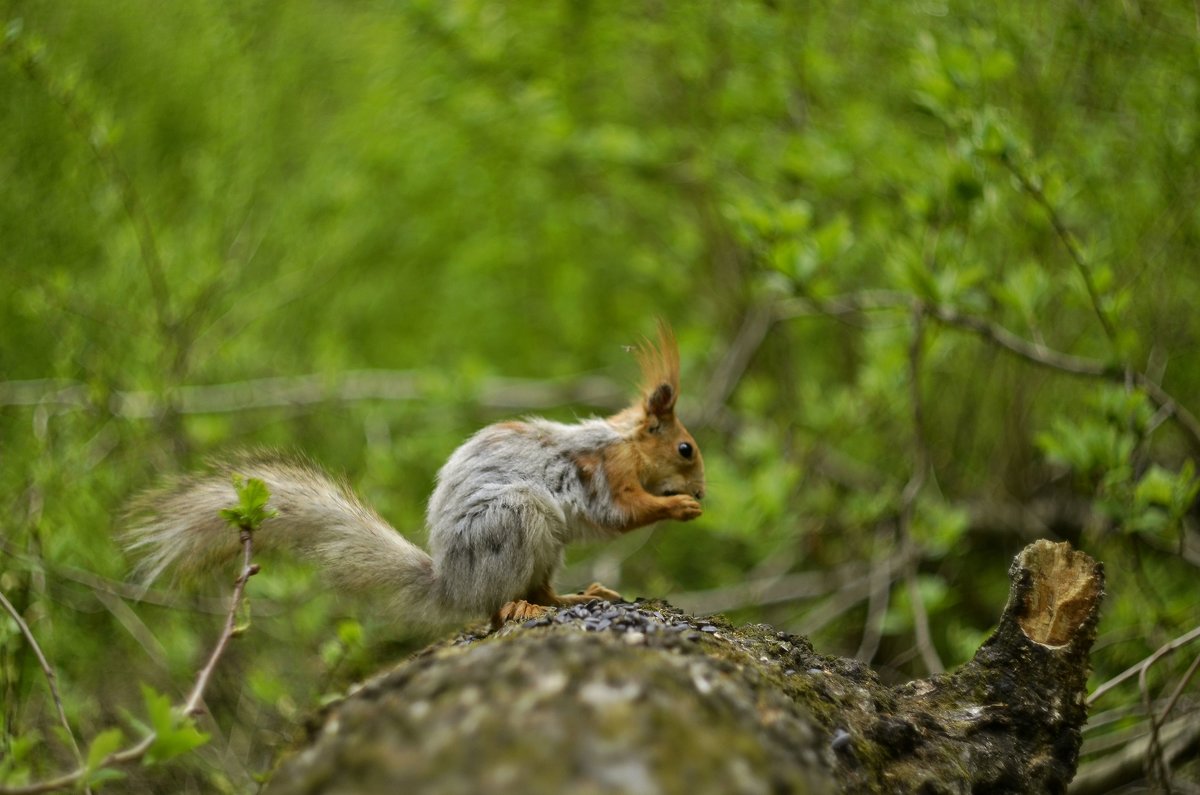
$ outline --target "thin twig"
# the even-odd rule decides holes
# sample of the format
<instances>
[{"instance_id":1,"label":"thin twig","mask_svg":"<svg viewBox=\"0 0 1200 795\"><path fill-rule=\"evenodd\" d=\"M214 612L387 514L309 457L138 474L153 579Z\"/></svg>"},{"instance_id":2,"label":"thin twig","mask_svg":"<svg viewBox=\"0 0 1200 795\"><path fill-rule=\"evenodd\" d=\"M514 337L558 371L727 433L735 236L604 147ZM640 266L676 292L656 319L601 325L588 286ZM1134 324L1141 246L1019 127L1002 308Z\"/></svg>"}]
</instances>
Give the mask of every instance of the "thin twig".
<instances>
[{"instance_id":1,"label":"thin twig","mask_svg":"<svg viewBox=\"0 0 1200 795\"><path fill-rule=\"evenodd\" d=\"M883 632L883 626L889 604L889 599L893 580L887 567L872 554L870 576L871 588L867 608L867 616L864 622L862 637L855 658L869 664L877 653ZM875 535L878 549L883 547L884 529L880 528Z\"/></svg>"},{"instance_id":2,"label":"thin twig","mask_svg":"<svg viewBox=\"0 0 1200 795\"><path fill-rule=\"evenodd\" d=\"M913 472L901 496L901 509L899 522L901 543L906 546L914 544L911 535L911 528L918 498L927 480L931 464L930 457L924 439L924 413L920 379L925 340L925 306L918 302L913 305L913 328L909 356L910 399L913 425ZM913 557L906 568L905 575L914 627L914 639L928 673L935 674L944 672L944 666L932 641L928 612L919 588L917 558Z\"/></svg>"},{"instance_id":3,"label":"thin twig","mask_svg":"<svg viewBox=\"0 0 1200 795\"><path fill-rule=\"evenodd\" d=\"M813 599L826 596L848 583L860 580L869 573L861 562L853 561L832 570L816 570L790 573L764 578L746 580L733 585L704 590L670 594L670 602L697 615L730 611L749 606L764 606Z\"/></svg>"},{"instance_id":4,"label":"thin twig","mask_svg":"<svg viewBox=\"0 0 1200 795\"><path fill-rule=\"evenodd\" d=\"M989 321L966 315L947 307L936 307L931 310L931 316L946 325L970 331L1021 357L1032 363L1078 376L1095 377L1123 384L1130 378L1137 387L1141 388L1158 408L1169 413L1190 437L1194 446L1200 449L1200 421L1146 373L1062 353L1024 339Z\"/></svg>"},{"instance_id":5,"label":"thin twig","mask_svg":"<svg viewBox=\"0 0 1200 795\"><path fill-rule=\"evenodd\" d=\"M1149 736L1146 747L1145 764L1147 778L1168 794L1172 792L1171 779L1171 767L1161 735L1161 729L1180 695L1200 665L1200 656L1197 656L1177 685L1161 714L1156 716L1153 707L1147 682L1147 673L1150 666L1145 666L1139 671L1138 680L1144 708L1149 725Z\"/></svg>"},{"instance_id":6,"label":"thin twig","mask_svg":"<svg viewBox=\"0 0 1200 795\"><path fill-rule=\"evenodd\" d=\"M1081 756L1095 756L1125 745L1132 739L1142 736L1147 732L1144 704L1123 704L1088 716L1087 724L1081 729L1084 739L1079 752ZM1181 699L1180 706L1185 716L1200 713L1200 699L1192 697ZM1167 699L1159 699L1151 703L1156 710L1161 709ZM1130 724L1131 719L1138 721Z\"/></svg>"},{"instance_id":7,"label":"thin twig","mask_svg":"<svg viewBox=\"0 0 1200 795\"><path fill-rule=\"evenodd\" d=\"M754 357L766 338L775 320L773 306L753 306L745 315L742 324L710 378L698 424L708 424L726 403L737 387Z\"/></svg>"},{"instance_id":8,"label":"thin twig","mask_svg":"<svg viewBox=\"0 0 1200 795\"><path fill-rule=\"evenodd\" d=\"M43 652L34 635L27 624L11 602L0 591L0 604L16 623L38 660L44 674L60 720L74 755L79 765L83 766L83 757L77 741L66 715L57 685L56 673Z\"/></svg>"},{"instance_id":9,"label":"thin twig","mask_svg":"<svg viewBox=\"0 0 1200 795\"><path fill-rule=\"evenodd\" d=\"M84 587L104 604L106 596L170 609L218 615L224 615L228 608L226 600L219 597L179 596L166 591L159 591L100 576L86 570L24 554L13 544L0 537L0 555L7 556L17 563L31 571L47 571L56 579L75 583ZM271 616L285 609L269 602L259 601L254 612L259 616Z\"/></svg>"},{"instance_id":10,"label":"thin twig","mask_svg":"<svg viewBox=\"0 0 1200 795\"><path fill-rule=\"evenodd\" d=\"M1059 352L1038 343L1027 340L984 318L965 314L949 306L924 303L920 306L925 316L947 326L969 331L1034 364L1075 375L1119 380L1124 378L1124 370L1102 362ZM833 297L817 302L807 299L793 299L779 309L782 318L814 314L837 316L875 311L912 311L913 297L899 292L870 290Z\"/></svg>"},{"instance_id":11,"label":"thin twig","mask_svg":"<svg viewBox=\"0 0 1200 795\"><path fill-rule=\"evenodd\" d=\"M259 572L259 566L251 562L252 550L252 535L248 529L243 528L240 537L243 547L243 567L235 583L232 598L222 633L208 660L197 676L196 681L180 709L183 714L190 717L200 713L204 694L217 663L231 640L237 633L237 616L249 578ZM81 764L80 768L61 776L32 784L13 787L0 785L0 795L33 795L60 790L73 786L91 772ZM127 764L138 761L148 753L158 738L157 732L151 731L136 744L126 749L114 752L105 757L94 769L99 769Z\"/></svg>"},{"instance_id":12,"label":"thin twig","mask_svg":"<svg viewBox=\"0 0 1200 795\"><path fill-rule=\"evenodd\" d=\"M986 319L962 313L950 307L939 305L926 307L928 315L943 325L969 331L1001 348L1034 364L1074 375L1103 378L1114 381L1124 381L1125 369L1112 366L1100 361L1063 353L1025 339Z\"/></svg>"},{"instance_id":13,"label":"thin twig","mask_svg":"<svg viewBox=\"0 0 1200 795\"><path fill-rule=\"evenodd\" d=\"M1159 721L1160 725L1165 722L1174 708L1183 692L1192 678L1200 667L1200 654L1194 659L1187 671L1178 683L1159 717Z\"/></svg>"},{"instance_id":14,"label":"thin twig","mask_svg":"<svg viewBox=\"0 0 1200 795\"><path fill-rule=\"evenodd\" d=\"M1122 750L1081 766L1070 788L1072 795L1098 795L1115 791L1123 784L1136 780L1144 773L1142 763L1149 740L1146 736L1126 744ZM1193 714L1179 717L1162 728L1164 755L1172 761L1194 745L1200 737L1200 723Z\"/></svg>"},{"instance_id":15,"label":"thin twig","mask_svg":"<svg viewBox=\"0 0 1200 795\"><path fill-rule=\"evenodd\" d=\"M1015 162L1006 151L999 158L1001 162L1018 181L1023 189L1042 208L1084 282L1093 309L1110 343L1115 343L1116 337L1114 326L1103 306L1090 269L1071 232L1067 228L1056 207L1049 201L1044 192Z\"/></svg>"},{"instance_id":16,"label":"thin twig","mask_svg":"<svg viewBox=\"0 0 1200 795\"><path fill-rule=\"evenodd\" d=\"M834 620L852 609L865 599L869 598L871 587L871 573L868 569L858 577L844 581L835 593L830 594L821 604L807 613L799 621L789 622L788 627L803 635L812 635ZM892 583L899 578L901 572L917 558L918 550L911 548L901 549L887 558L883 563L887 579Z\"/></svg>"},{"instance_id":17,"label":"thin twig","mask_svg":"<svg viewBox=\"0 0 1200 795\"><path fill-rule=\"evenodd\" d=\"M237 612L243 597L248 579L258 573L259 566L251 562L252 548L252 533L244 527L240 532L240 537L243 547L243 568L235 584L230 608L223 631L205 666L201 671L184 705L183 712L188 715L198 714L202 698L217 663L224 652L229 642L236 634Z\"/></svg>"},{"instance_id":18,"label":"thin twig","mask_svg":"<svg viewBox=\"0 0 1200 795\"><path fill-rule=\"evenodd\" d=\"M1148 669L1164 656L1200 638L1200 625L1162 646L1152 654L1096 688L1088 698L1089 706L1113 689L1134 676L1139 676L1143 669Z\"/></svg>"},{"instance_id":19,"label":"thin twig","mask_svg":"<svg viewBox=\"0 0 1200 795\"><path fill-rule=\"evenodd\" d=\"M1139 671L1138 683L1144 709L1149 725L1149 734L1144 761L1146 778L1169 795L1171 791L1171 779L1169 765L1166 760L1160 734L1160 726L1154 714L1147 678L1149 666L1145 666Z\"/></svg>"},{"instance_id":20,"label":"thin twig","mask_svg":"<svg viewBox=\"0 0 1200 795\"><path fill-rule=\"evenodd\" d=\"M945 668L932 641L928 614L919 587L917 575L917 568L914 562L906 574L906 579L910 601L913 607L915 640L924 664L929 673L936 674L944 672Z\"/></svg>"},{"instance_id":21,"label":"thin twig","mask_svg":"<svg viewBox=\"0 0 1200 795\"><path fill-rule=\"evenodd\" d=\"M861 602L869 597L871 588L869 572L856 580L846 582L835 592L814 608L803 615L799 620L786 622L785 628L794 631L798 634L808 636L814 635L831 622L853 609Z\"/></svg>"}]
</instances>

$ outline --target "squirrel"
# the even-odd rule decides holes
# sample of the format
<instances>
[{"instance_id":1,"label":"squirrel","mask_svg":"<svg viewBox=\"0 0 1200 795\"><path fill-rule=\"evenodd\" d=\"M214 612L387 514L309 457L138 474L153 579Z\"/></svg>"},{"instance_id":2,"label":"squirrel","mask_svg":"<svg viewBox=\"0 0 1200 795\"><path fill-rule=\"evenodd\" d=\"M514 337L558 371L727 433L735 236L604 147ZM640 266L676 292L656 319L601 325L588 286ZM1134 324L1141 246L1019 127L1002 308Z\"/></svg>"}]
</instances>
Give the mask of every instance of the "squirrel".
<instances>
[{"instance_id":1,"label":"squirrel","mask_svg":"<svg viewBox=\"0 0 1200 795\"><path fill-rule=\"evenodd\" d=\"M168 569L192 573L204 571L238 555L239 541L218 514L236 501L232 475L263 480L276 516L266 519L253 537L256 548L283 549L312 562L341 590L382 595L389 613L421 624L490 615L493 625L542 616L550 608L601 599L619 600L621 596L596 582L579 594L557 594L552 583L568 542L613 536L666 519L689 521L701 515L705 484L701 450L674 412L679 390L679 354L673 332L660 320L657 345L645 339L636 349L643 379L638 399L615 415L566 424L535 417L488 425L456 449L440 470L426 512L430 552L407 540L349 489L309 462L263 454L246 454L214 463L213 470L144 494L133 504L134 525L125 538L126 547L141 558L136 570L147 585Z\"/></svg>"}]
</instances>

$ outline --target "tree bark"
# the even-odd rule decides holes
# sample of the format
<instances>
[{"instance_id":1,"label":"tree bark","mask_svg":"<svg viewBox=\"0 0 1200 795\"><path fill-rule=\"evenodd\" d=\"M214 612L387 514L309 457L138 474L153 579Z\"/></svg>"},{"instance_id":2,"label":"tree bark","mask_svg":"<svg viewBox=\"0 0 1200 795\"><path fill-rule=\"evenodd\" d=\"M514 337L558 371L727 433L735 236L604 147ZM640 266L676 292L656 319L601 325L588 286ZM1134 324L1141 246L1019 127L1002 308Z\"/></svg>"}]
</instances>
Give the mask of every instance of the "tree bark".
<instances>
[{"instance_id":1,"label":"tree bark","mask_svg":"<svg viewBox=\"0 0 1200 795\"><path fill-rule=\"evenodd\" d=\"M1103 585L1102 566L1066 545L1037 541L1021 552L1010 567L1010 596L997 629L969 662L956 671L890 688L859 661L817 655L808 641L761 624L735 628L719 617L693 618L661 602L583 604L493 633L466 634L434 646L362 686L323 712L297 750L281 764L267 789L268 793L683 793L828 793L836 792L1003 793L1062 793L1074 774L1086 712L1085 685Z\"/></svg>"}]
</instances>

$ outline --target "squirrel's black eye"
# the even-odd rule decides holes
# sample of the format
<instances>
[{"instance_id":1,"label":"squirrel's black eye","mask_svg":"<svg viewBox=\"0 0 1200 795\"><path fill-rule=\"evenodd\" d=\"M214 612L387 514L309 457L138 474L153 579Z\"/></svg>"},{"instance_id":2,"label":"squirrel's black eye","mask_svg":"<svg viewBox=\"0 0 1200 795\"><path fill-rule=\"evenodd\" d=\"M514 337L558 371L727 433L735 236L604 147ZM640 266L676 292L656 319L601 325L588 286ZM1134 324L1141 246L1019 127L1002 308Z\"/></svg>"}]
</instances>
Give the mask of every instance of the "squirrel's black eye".
<instances>
[{"instance_id":1,"label":"squirrel's black eye","mask_svg":"<svg viewBox=\"0 0 1200 795\"><path fill-rule=\"evenodd\" d=\"M678 450L681 456L687 459L691 459L693 455L693 446L687 442L681 442L678 446Z\"/></svg>"}]
</instances>

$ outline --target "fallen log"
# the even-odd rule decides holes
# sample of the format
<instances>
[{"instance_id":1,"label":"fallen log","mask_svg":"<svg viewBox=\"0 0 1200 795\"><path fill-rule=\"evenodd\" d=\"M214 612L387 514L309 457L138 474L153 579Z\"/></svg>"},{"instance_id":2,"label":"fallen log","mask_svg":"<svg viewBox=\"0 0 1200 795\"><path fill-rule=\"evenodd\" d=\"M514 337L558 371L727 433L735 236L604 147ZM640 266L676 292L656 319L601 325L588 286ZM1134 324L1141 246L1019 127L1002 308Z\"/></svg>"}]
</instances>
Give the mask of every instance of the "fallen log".
<instances>
[{"instance_id":1,"label":"fallen log","mask_svg":"<svg viewBox=\"0 0 1200 795\"><path fill-rule=\"evenodd\" d=\"M859 661L818 655L807 640L760 625L734 627L719 617L693 618L662 602L589 603L491 633L468 633L432 647L359 687L323 712L297 750L280 764L266 791L270 793L663 793L692 791L730 793L914 792L927 793L1064 793L1075 771L1086 712L1085 683L1103 586L1102 566L1067 545L1038 541L1023 549L1010 567L1010 596L997 629L969 662L956 671L890 688Z\"/></svg>"}]
</instances>

